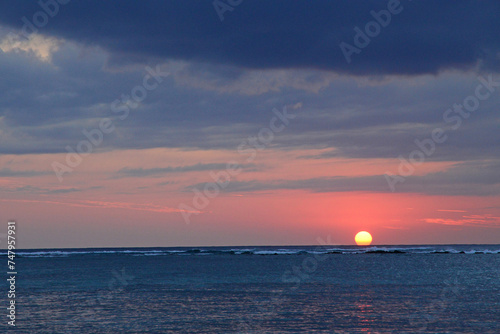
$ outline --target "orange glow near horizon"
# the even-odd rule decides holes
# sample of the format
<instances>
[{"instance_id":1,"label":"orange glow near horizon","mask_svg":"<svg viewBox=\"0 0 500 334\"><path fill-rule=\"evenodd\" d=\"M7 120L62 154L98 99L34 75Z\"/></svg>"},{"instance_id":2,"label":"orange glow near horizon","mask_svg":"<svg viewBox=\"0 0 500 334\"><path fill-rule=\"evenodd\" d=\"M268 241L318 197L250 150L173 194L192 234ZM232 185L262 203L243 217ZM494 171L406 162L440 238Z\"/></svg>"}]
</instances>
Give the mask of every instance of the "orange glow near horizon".
<instances>
[{"instance_id":1,"label":"orange glow near horizon","mask_svg":"<svg viewBox=\"0 0 500 334\"><path fill-rule=\"evenodd\" d=\"M246 161L237 153L224 151L185 151L157 148L157 149L96 152L70 173L66 173L60 184L50 166L53 160L64 161L64 154L13 156L0 156L0 169L6 176L0 176L0 212L8 212L11 217L25 222L26 231L20 248L112 246L134 245L147 247L201 245L315 245L318 238L337 245L352 244L354 235L361 230L376 234L376 244L498 243L497 229L500 225L500 196L482 197L417 194L403 192L391 193L382 187L369 192L339 187L321 187L318 181L323 178L327 181L336 177L377 176L392 166L393 162L377 159L360 160L338 159L321 160L298 158L310 153L301 150L284 152L271 150L259 152L257 166L268 166L262 169L251 167L231 179L232 185L242 187L221 189L217 196L207 199L207 204L190 216L191 224L185 224L179 205L184 203L196 209L193 203L195 193L188 187L214 181L209 170L182 168L235 160L242 164ZM13 170L33 176L28 177L8 176ZM298 161L285 168L282 161ZM49 230L60 230L61 234L48 234ZM94 238L98 233L103 239ZM438 166L444 171L447 166ZM149 232L144 232L145 223Z\"/></svg>"},{"instance_id":2,"label":"orange glow near horizon","mask_svg":"<svg viewBox=\"0 0 500 334\"><path fill-rule=\"evenodd\" d=\"M366 246L370 245L372 241L372 237L370 233L365 231L360 231L362 232L358 232L355 237L355 241L358 246Z\"/></svg>"}]
</instances>

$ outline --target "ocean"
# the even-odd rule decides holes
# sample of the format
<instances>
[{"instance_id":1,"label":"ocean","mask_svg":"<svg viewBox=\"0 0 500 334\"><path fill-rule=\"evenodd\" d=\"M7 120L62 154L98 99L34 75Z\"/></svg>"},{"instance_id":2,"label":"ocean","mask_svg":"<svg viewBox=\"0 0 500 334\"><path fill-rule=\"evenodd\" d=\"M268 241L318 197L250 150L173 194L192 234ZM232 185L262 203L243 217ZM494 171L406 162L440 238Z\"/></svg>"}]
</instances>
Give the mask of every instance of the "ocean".
<instances>
[{"instance_id":1,"label":"ocean","mask_svg":"<svg viewBox=\"0 0 500 334\"><path fill-rule=\"evenodd\" d=\"M417 246L320 246L131 248L18 250L16 254L16 327L8 326L5 307L1 329L21 333L496 333L500 333L500 245L421 245ZM1 298L3 306L7 306L7 284ZM1 256L7 268L7 255L3 250Z\"/></svg>"}]
</instances>

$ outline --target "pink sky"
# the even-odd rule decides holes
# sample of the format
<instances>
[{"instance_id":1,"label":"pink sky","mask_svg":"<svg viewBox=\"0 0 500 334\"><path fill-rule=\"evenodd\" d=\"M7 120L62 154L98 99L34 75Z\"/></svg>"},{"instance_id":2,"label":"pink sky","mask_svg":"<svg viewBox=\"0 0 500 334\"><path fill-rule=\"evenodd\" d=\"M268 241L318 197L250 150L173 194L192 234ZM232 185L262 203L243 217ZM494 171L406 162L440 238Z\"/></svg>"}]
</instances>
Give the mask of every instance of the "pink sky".
<instances>
[{"instance_id":1,"label":"pink sky","mask_svg":"<svg viewBox=\"0 0 500 334\"><path fill-rule=\"evenodd\" d=\"M19 246L25 248L132 246L271 245L317 244L317 238L330 238L334 244L354 244L354 234L361 230L368 230L373 236L373 244L472 243L496 243L500 221L499 197L457 196L434 196L415 193L403 193L347 191L313 192L309 190L285 189L221 193L210 200L208 205L196 214L190 215L191 222L187 225L178 209L180 203L192 204L193 192L182 189L192 184L211 181L209 171L182 172L140 177L116 177L116 172L125 165L129 168L157 168L186 166L208 161L215 162L241 159L237 153L229 151L184 151L164 149L132 150L97 153L86 157L82 164L61 183L47 168L53 160L62 159L64 155L42 155L2 156L0 162L22 171L24 166L42 166L39 171L49 171L48 175L4 178L0 181L3 189L0 206L4 219L16 219L18 223ZM254 161L266 166L265 170L242 172L229 182L288 180L325 177L379 175L394 165L394 159L296 159L303 151L274 151L270 149L260 152ZM450 163L429 163L418 170L422 174L445 170L450 167ZM57 193L57 190L70 190L66 193Z\"/></svg>"}]
</instances>

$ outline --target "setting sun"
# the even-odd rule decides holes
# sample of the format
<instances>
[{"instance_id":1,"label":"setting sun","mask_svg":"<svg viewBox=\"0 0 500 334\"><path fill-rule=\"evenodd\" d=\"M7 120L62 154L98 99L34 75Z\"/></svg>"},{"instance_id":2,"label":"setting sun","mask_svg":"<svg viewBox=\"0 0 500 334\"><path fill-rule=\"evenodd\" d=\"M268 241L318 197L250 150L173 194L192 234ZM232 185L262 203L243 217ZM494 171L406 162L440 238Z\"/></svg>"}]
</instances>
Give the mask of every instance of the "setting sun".
<instances>
[{"instance_id":1,"label":"setting sun","mask_svg":"<svg viewBox=\"0 0 500 334\"><path fill-rule=\"evenodd\" d=\"M355 237L355 241L358 246L365 246L370 245L372 241L372 237L371 234L365 231L360 231L362 232L358 232Z\"/></svg>"}]
</instances>

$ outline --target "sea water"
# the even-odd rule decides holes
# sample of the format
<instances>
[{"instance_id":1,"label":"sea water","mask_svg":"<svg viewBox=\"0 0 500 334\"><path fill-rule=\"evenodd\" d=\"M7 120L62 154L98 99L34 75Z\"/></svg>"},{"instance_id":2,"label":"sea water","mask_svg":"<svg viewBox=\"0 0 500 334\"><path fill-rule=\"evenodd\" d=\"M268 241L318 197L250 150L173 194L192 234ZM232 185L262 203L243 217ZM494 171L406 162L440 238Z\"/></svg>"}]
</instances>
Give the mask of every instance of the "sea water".
<instances>
[{"instance_id":1,"label":"sea water","mask_svg":"<svg viewBox=\"0 0 500 334\"><path fill-rule=\"evenodd\" d=\"M21 333L500 333L500 245L423 245L419 246L385 246L359 247L351 246L235 247L71 249L31 250L18 251L16 261L16 332ZM7 330L7 311L5 307L1 328ZM1 298L2 305L7 306L7 284ZM1 258L8 262L3 250Z\"/></svg>"}]
</instances>

